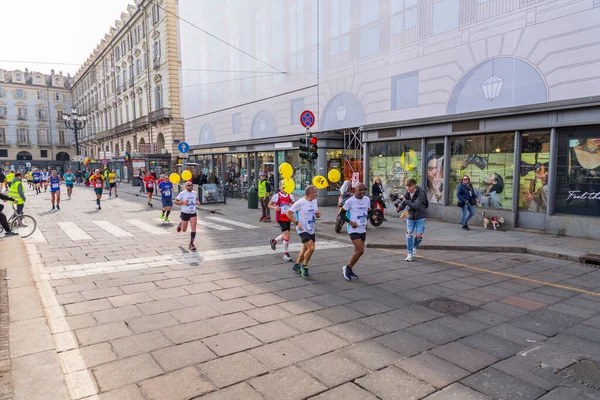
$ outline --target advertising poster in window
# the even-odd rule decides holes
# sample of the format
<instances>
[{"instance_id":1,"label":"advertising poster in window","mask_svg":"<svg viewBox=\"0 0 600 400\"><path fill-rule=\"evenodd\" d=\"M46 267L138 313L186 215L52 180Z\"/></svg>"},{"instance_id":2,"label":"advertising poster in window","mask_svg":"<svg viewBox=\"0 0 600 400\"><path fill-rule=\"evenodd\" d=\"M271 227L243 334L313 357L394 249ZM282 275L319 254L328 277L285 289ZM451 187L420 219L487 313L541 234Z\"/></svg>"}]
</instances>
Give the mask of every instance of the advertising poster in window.
<instances>
[{"instance_id":1,"label":"advertising poster in window","mask_svg":"<svg viewBox=\"0 0 600 400\"><path fill-rule=\"evenodd\" d=\"M502 134L460 137L453 138L451 144L451 160L450 199L452 204L457 204L456 191L462 177L469 176L477 197L477 207L499 209L512 209L512 186L514 159L514 133Z\"/></svg>"},{"instance_id":2,"label":"advertising poster in window","mask_svg":"<svg viewBox=\"0 0 600 400\"><path fill-rule=\"evenodd\" d=\"M600 216L600 126L593 127L564 129L559 132L559 143L557 179L556 212L560 213L591 216Z\"/></svg>"},{"instance_id":3,"label":"advertising poster in window","mask_svg":"<svg viewBox=\"0 0 600 400\"><path fill-rule=\"evenodd\" d=\"M370 182L375 182L376 178L380 178L384 191L384 197L387 198L392 193L404 193L406 190L406 181L411 178L416 180L418 184L420 183L421 171L421 140L414 140L373 143L370 147Z\"/></svg>"},{"instance_id":4,"label":"advertising poster in window","mask_svg":"<svg viewBox=\"0 0 600 400\"><path fill-rule=\"evenodd\" d=\"M519 210L541 213L546 213L548 194L548 178L550 150L550 137L549 133L534 134L522 133L521 152L519 204Z\"/></svg>"},{"instance_id":5,"label":"advertising poster in window","mask_svg":"<svg viewBox=\"0 0 600 400\"><path fill-rule=\"evenodd\" d=\"M440 143L431 143L427 144L427 197L430 204L443 204L444 158L444 142Z\"/></svg>"}]
</instances>

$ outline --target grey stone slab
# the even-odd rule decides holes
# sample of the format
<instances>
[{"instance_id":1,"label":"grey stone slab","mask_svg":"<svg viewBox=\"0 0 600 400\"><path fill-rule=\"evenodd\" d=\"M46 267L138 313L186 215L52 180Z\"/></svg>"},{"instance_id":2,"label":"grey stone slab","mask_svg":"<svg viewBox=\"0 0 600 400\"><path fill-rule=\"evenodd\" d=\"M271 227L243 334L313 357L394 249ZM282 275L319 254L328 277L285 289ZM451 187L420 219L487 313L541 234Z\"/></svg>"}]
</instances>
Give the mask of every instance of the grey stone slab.
<instances>
[{"instance_id":1,"label":"grey stone slab","mask_svg":"<svg viewBox=\"0 0 600 400\"><path fill-rule=\"evenodd\" d=\"M453 342L430 350L431 353L462 368L471 372L476 372L498 361L499 359L492 355L459 342Z\"/></svg>"},{"instance_id":2,"label":"grey stone slab","mask_svg":"<svg viewBox=\"0 0 600 400\"><path fill-rule=\"evenodd\" d=\"M190 307L173 311L171 311L171 315L181 323L185 323L208 319L214 317L221 315L209 305L205 305Z\"/></svg>"},{"instance_id":3,"label":"grey stone slab","mask_svg":"<svg viewBox=\"0 0 600 400\"><path fill-rule=\"evenodd\" d=\"M113 307L121 307L129 305L133 305L140 304L146 302L153 301L153 299L145 293L141 292L142 293L136 293L118 296L108 298L108 300Z\"/></svg>"},{"instance_id":4,"label":"grey stone slab","mask_svg":"<svg viewBox=\"0 0 600 400\"><path fill-rule=\"evenodd\" d=\"M237 299L227 300L216 303L212 303L211 306L217 311L224 315L229 314L235 313L248 310L255 308L252 304L243 299Z\"/></svg>"},{"instance_id":5,"label":"grey stone slab","mask_svg":"<svg viewBox=\"0 0 600 400\"><path fill-rule=\"evenodd\" d=\"M249 381L250 385L263 395L266 399L279 400L283 399L296 400L301 400L326 390L327 388L294 365L262 376L254 378Z\"/></svg>"},{"instance_id":6,"label":"grey stone slab","mask_svg":"<svg viewBox=\"0 0 600 400\"><path fill-rule=\"evenodd\" d=\"M168 313L162 313L160 314L150 315L137 318L127 321L128 326L136 333L142 333L163 328L179 324L179 322Z\"/></svg>"},{"instance_id":7,"label":"grey stone slab","mask_svg":"<svg viewBox=\"0 0 600 400\"><path fill-rule=\"evenodd\" d=\"M494 398L513 400L536 399L546 393L546 391L517 378L490 367L464 379L461 383L477 391Z\"/></svg>"},{"instance_id":8,"label":"grey stone slab","mask_svg":"<svg viewBox=\"0 0 600 400\"><path fill-rule=\"evenodd\" d=\"M164 334L172 343L178 344L201 339L215 335L219 332L216 329L209 325L204 321L196 321L185 324L181 324L165 328L162 329Z\"/></svg>"},{"instance_id":9,"label":"grey stone slab","mask_svg":"<svg viewBox=\"0 0 600 400\"><path fill-rule=\"evenodd\" d=\"M126 358L125 359L104 364L96 367L91 370L94 375L101 391L106 391L154 377L163 374L162 370L155 362L149 354L143 354L132 357Z\"/></svg>"},{"instance_id":10,"label":"grey stone slab","mask_svg":"<svg viewBox=\"0 0 600 400\"><path fill-rule=\"evenodd\" d=\"M317 331L303 334L290 339L293 343L302 348L314 356L316 356L336 350L349 345L348 342L325 330L319 330Z\"/></svg>"},{"instance_id":11,"label":"grey stone slab","mask_svg":"<svg viewBox=\"0 0 600 400\"><path fill-rule=\"evenodd\" d=\"M301 333L301 332L280 321L274 321L250 327L244 330L264 343L269 343L295 336Z\"/></svg>"},{"instance_id":12,"label":"grey stone slab","mask_svg":"<svg viewBox=\"0 0 600 400\"><path fill-rule=\"evenodd\" d=\"M365 315L371 315L380 314L392 310L392 308L386 305L379 302L373 300L365 299L366 300L361 300L351 303L346 304L346 306Z\"/></svg>"},{"instance_id":13,"label":"grey stone slab","mask_svg":"<svg viewBox=\"0 0 600 400\"><path fill-rule=\"evenodd\" d=\"M370 370L374 371L390 365L405 358L404 356L382 345L371 340L368 340L340 350L340 353L350 358L363 365Z\"/></svg>"},{"instance_id":14,"label":"grey stone slab","mask_svg":"<svg viewBox=\"0 0 600 400\"><path fill-rule=\"evenodd\" d=\"M77 303L69 304L64 306L66 311L68 315L74 315L90 313L97 311L108 309L112 307L111 303L106 299L97 299L99 300L88 301Z\"/></svg>"},{"instance_id":15,"label":"grey stone slab","mask_svg":"<svg viewBox=\"0 0 600 400\"><path fill-rule=\"evenodd\" d=\"M418 305L413 305L407 307L392 311L386 314L406 322L412 325L418 324L446 316L444 314L434 311L422 306Z\"/></svg>"},{"instance_id":16,"label":"grey stone slab","mask_svg":"<svg viewBox=\"0 0 600 400\"><path fill-rule=\"evenodd\" d=\"M347 341L351 343L355 343L383 335L383 333L369 326L357 321L352 321L324 328L327 330Z\"/></svg>"},{"instance_id":17,"label":"grey stone slab","mask_svg":"<svg viewBox=\"0 0 600 400\"><path fill-rule=\"evenodd\" d=\"M303 299L314 296L314 294L302 288L291 288L289 289L275 291L274 293L279 296L289 301Z\"/></svg>"},{"instance_id":18,"label":"grey stone slab","mask_svg":"<svg viewBox=\"0 0 600 400\"><path fill-rule=\"evenodd\" d=\"M101 343L95 345L83 347L60 353L60 355L65 373L71 373L88 368L88 369L104 363L116 360L117 356L112 350L110 343Z\"/></svg>"},{"instance_id":19,"label":"grey stone slab","mask_svg":"<svg viewBox=\"0 0 600 400\"><path fill-rule=\"evenodd\" d=\"M351 309L345 306L341 305L341 306L332 307L323 309L315 312L315 314L319 315L335 323L340 323L349 321L360 318L366 316L361 313Z\"/></svg>"},{"instance_id":20,"label":"grey stone slab","mask_svg":"<svg viewBox=\"0 0 600 400\"><path fill-rule=\"evenodd\" d=\"M242 330L238 330L221 334L204 339L203 343L209 347L214 353L221 357L256 347L261 345L262 343L246 332Z\"/></svg>"},{"instance_id":21,"label":"grey stone slab","mask_svg":"<svg viewBox=\"0 0 600 400\"><path fill-rule=\"evenodd\" d=\"M398 295L394 294L386 294L384 295L380 293L370 298L376 301L392 308L393 309L397 309L401 308L406 307L412 304L412 301Z\"/></svg>"},{"instance_id":22,"label":"grey stone slab","mask_svg":"<svg viewBox=\"0 0 600 400\"><path fill-rule=\"evenodd\" d=\"M519 353L518 355L532 360L543 366L547 366L557 370L561 370L571 365L580 359L584 357L583 355L558 348L546 343L540 343Z\"/></svg>"},{"instance_id":23,"label":"grey stone slab","mask_svg":"<svg viewBox=\"0 0 600 400\"><path fill-rule=\"evenodd\" d=\"M377 342L407 357L410 357L432 348L436 345L432 343L422 339L404 331L399 331L373 339Z\"/></svg>"},{"instance_id":24,"label":"grey stone slab","mask_svg":"<svg viewBox=\"0 0 600 400\"><path fill-rule=\"evenodd\" d=\"M489 325L496 325L501 324L508 321L512 319L511 317L483 309L479 309L481 310L474 311L464 315L464 317L477 322L483 323Z\"/></svg>"},{"instance_id":25,"label":"grey stone slab","mask_svg":"<svg viewBox=\"0 0 600 400\"><path fill-rule=\"evenodd\" d=\"M124 322L117 322L113 323L86 328L81 329L75 332L80 344L85 346L97 343L104 342L132 335L132 332Z\"/></svg>"},{"instance_id":26,"label":"grey stone slab","mask_svg":"<svg viewBox=\"0 0 600 400\"><path fill-rule=\"evenodd\" d=\"M334 352L317 357L301 362L297 365L309 374L316 378L327 386L331 388L353 380L359 377L366 375L368 371L365 367L349 358L345 357L338 353Z\"/></svg>"},{"instance_id":27,"label":"grey stone slab","mask_svg":"<svg viewBox=\"0 0 600 400\"><path fill-rule=\"evenodd\" d=\"M252 296L247 297L246 300L257 307L263 307L284 302L288 301L287 300L273 293L263 293L261 294L256 294Z\"/></svg>"},{"instance_id":28,"label":"grey stone slab","mask_svg":"<svg viewBox=\"0 0 600 400\"><path fill-rule=\"evenodd\" d=\"M465 316L455 317L449 316L448 316L435 320L435 323L449 328L464 335L469 335L483 330L489 327L489 325L480 322L474 321L470 319Z\"/></svg>"},{"instance_id":29,"label":"grey stone slab","mask_svg":"<svg viewBox=\"0 0 600 400\"><path fill-rule=\"evenodd\" d=\"M369 326L381 332L385 333L389 333L397 331L405 328L411 325L408 323L392 317L388 314L378 314L375 315L359 319L358 322Z\"/></svg>"},{"instance_id":30,"label":"grey stone slab","mask_svg":"<svg viewBox=\"0 0 600 400\"><path fill-rule=\"evenodd\" d=\"M492 367L501 371L507 374L518 378L539 388L546 390L551 390L557 386L563 378L551 372L555 379L549 380L545 379L533 372L539 368L539 363L529 358L526 358L518 355L513 357L503 360L493 365Z\"/></svg>"},{"instance_id":31,"label":"grey stone slab","mask_svg":"<svg viewBox=\"0 0 600 400\"><path fill-rule=\"evenodd\" d=\"M300 299L291 301L284 303L280 303L279 306L293 314L298 315L315 311L324 308L322 305L313 302L307 299Z\"/></svg>"},{"instance_id":32,"label":"grey stone slab","mask_svg":"<svg viewBox=\"0 0 600 400\"><path fill-rule=\"evenodd\" d=\"M470 388L463 385L459 383L453 383L453 384L425 398L424 400L492 400L492 398L475 391Z\"/></svg>"},{"instance_id":33,"label":"grey stone slab","mask_svg":"<svg viewBox=\"0 0 600 400\"><path fill-rule=\"evenodd\" d=\"M460 339L460 342L467 345L488 353L500 359L507 358L513 356L525 348L525 347L490 334L482 332Z\"/></svg>"},{"instance_id":34,"label":"grey stone slab","mask_svg":"<svg viewBox=\"0 0 600 400\"><path fill-rule=\"evenodd\" d=\"M422 324L415 325L404 330L422 339L424 339L435 344L440 345L453 341L465 335L446 326L439 324L435 321L430 321Z\"/></svg>"},{"instance_id":35,"label":"grey stone slab","mask_svg":"<svg viewBox=\"0 0 600 400\"><path fill-rule=\"evenodd\" d=\"M500 302L492 302L484 305L481 307L484 309L491 312L500 314L508 317L515 318L528 313L530 311L528 310Z\"/></svg>"},{"instance_id":36,"label":"grey stone slab","mask_svg":"<svg viewBox=\"0 0 600 400\"><path fill-rule=\"evenodd\" d=\"M166 347L151 353L153 357L165 371L170 371L192 365L198 364L217 358L217 356L200 341L194 341L174 346Z\"/></svg>"},{"instance_id":37,"label":"grey stone slab","mask_svg":"<svg viewBox=\"0 0 600 400\"><path fill-rule=\"evenodd\" d=\"M218 331L222 333L250 327L258 324L258 322L250 317L243 313L234 313L209 319L205 321L208 325L214 328Z\"/></svg>"},{"instance_id":38,"label":"grey stone slab","mask_svg":"<svg viewBox=\"0 0 600 400\"><path fill-rule=\"evenodd\" d=\"M91 398L97 400L146 400L137 386L133 385L128 385L103 393Z\"/></svg>"},{"instance_id":39,"label":"grey stone slab","mask_svg":"<svg viewBox=\"0 0 600 400\"><path fill-rule=\"evenodd\" d=\"M206 395L202 397L202 400L232 400L236 399L251 400L264 400L264 397L260 394L246 382L244 382L222 389L221 389Z\"/></svg>"},{"instance_id":40,"label":"grey stone slab","mask_svg":"<svg viewBox=\"0 0 600 400\"><path fill-rule=\"evenodd\" d=\"M187 296L189 293L181 287L176 287L178 288L161 289L149 291L146 293L155 300L169 299L172 298ZM195 293L190 293L193 294Z\"/></svg>"},{"instance_id":41,"label":"grey stone slab","mask_svg":"<svg viewBox=\"0 0 600 400\"><path fill-rule=\"evenodd\" d=\"M547 310L550 310L584 319L587 319L592 317L598 313L598 311L592 310L579 306L568 304L564 302L560 302L547 307Z\"/></svg>"},{"instance_id":42,"label":"grey stone slab","mask_svg":"<svg viewBox=\"0 0 600 400\"><path fill-rule=\"evenodd\" d=\"M217 303L222 302L219 298L209 293L202 293L186 296L176 298L180 303L187 307L199 306L201 305Z\"/></svg>"},{"instance_id":43,"label":"grey stone slab","mask_svg":"<svg viewBox=\"0 0 600 400\"><path fill-rule=\"evenodd\" d=\"M150 291L155 290L158 288L153 282L146 282L142 283L138 283L129 285L121 286L120 288L124 293L129 294L137 293L142 292L146 292Z\"/></svg>"},{"instance_id":44,"label":"grey stone slab","mask_svg":"<svg viewBox=\"0 0 600 400\"><path fill-rule=\"evenodd\" d=\"M503 339L525 346L531 346L538 342L542 342L547 339L547 337L521 328L515 326L509 323L498 325L487 330L485 332L495 335Z\"/></svg>"},{"instance_id":45,"label":"grey stone slab","mask_svg":"<svg viewBox=\"0 0 600 400\"><path fill-rule=\"evenodd\" d=\"M213 384L204 380L200 373L195 368L190 367L141 382L139 386L148 400L185 400L206 394L215 390L215 388Z\"/></svg>"},{"instance_id":46,"label":"grey stone slab","mask_svg":"<svg viewBox=\"0 0 600 400\"><path fill-rule=\"evenodd\" d=\"M263 323L277 320L292 317L293 314L285 310L277 305L271 305L269 306L263 307L245 311L244 313L261 323Z\"/></svg>"},{"instance_id":47,"label":"grey stone slab","mask_svg":"<svg viewBox=\"0 0 600 400\"><path fill-rule=\"evenodd\" d=\"M449 385L469 375L469 372L451 363L445 361L429 353L425 352L416 356L397 362L396 366L416 377L439 389Z\"/></svg>"},{"instance_id":48,"label":"grey stone slab","mask_svg":"<svg viewBox=\"0 0 600 400\"><path fill-rule=\"evenodd\" d=\"M184 286L181 287L192 294L195 294L207 292L220 290L223 288L213 282L202 282L200 283L193 284Z\"/></svg>"},{"instance_id":49,"label":"grey stone slab","mask_svg":"<svg viewBox=\"0 0 600 400\"><path fill-rule=\"evenodd\" d=\"M568 329L566 332L567 334L579 337L600 344L600 329L585 325L580 324Z\"/></svg>"},{"instance_id":50,"label":"grey stone slab","mask_svg":"<svg viewBox=\"0 0 600 400\"><path fill-rule=\"evenodd\" d=\"M554 336L560 332L568 329L567 327L556 325L549 321L539 318L535 318L530 315L525 315L520 317L513 319L510 323L523 329L530 331L549 337Z\"/></svg>"},{"instance_id":51,"label":"grey stone slab","mask_svg":"<svg viewBox=\"0 0 600 400\"><path fill-rule=\"evenodd\" d=\"M568 350L572 352L589 355L596 358L600 358L600 344L583 339L582 338L561 333L556 336L549 339L544 343L546 343L556 347Z\"/></svg>"},{"instance_id":52,"label":"grey stone slab","mask_svg":"<svg viewBox=\"0 0 600 400\"><path fill-rule=\"evenodd\" d=\"M211 291L211 295L212 294L218 297L222 300L229 300L243 297L252 296L253 293L241 287L234 287L232 288Z\"/></svg>"},{"instance_id":53,"label":"grey stone slab","mask_svg":"<svg viewBox=\"0 0 600 400\"><path fill-rule=\"evenodd\" d=\"M116 287L106 288L90 290L86 291L82 291L81 294L86 300L94 300L109 297L116 296L124 294L120 289Z\"/></svg>"},{"instance_id":54,"label":"grey stone slab","mask_svg":"<svg viewBox=\"0 0 600 400\"><path fill-rule=\"evenodd\" d=\"M309 298L309 300L323 307L333 307L346 304L351 302L351 300L338 294L326 294Z\"/></svg>"},{"instance_id":55,"label":"grey stone slab","mask_svg":"<svg viewBox=\"0 0 600 400\"><path fill-rule=\"evenodd\" d=\"M333 322L314 313L307 313L284 319L282 321L296 329L305 332L309 332L313 331L329 326L333 324Z\"/></svg>"},{"instance_id":56,"label":"grey stone slab","mask_svg":"<svg viewBox=\"0 0 600 400\"><path fill-rule=\"evenodd\" d=\"M20 357L26 355L54 349L54 343L45 317L39 317L10 323L9 328L10 353L12 358Z\"/></svg>"},{"instance_id":57,"label":"grey stone slab","mask_svg":"<svg viewBox=\"0 0 600 400\"><path fill-rule=\"evenodd\" d=\"M391 366L379 371L371 373L354 381L359 385L383 399L388 400L418 400L436 391L434 388L414 377L405 373L396 367Z\"/></svg>"},{"instance_id":58,"label":"grey stone slab","mask_svg":"<svg viewBox=\"0 0 600 400\"><path fill-rule=\"evenodd\" d=\"M596 400L598 395L596 391L595 393L584 392L584 390L577 388L557 387L543 396L537 400L565 400L569 399L584 400Z\"/></svg>"},{"instance_id":59,"label":"grey stone slab","mask_svg":"<svg viewBox=\"0 0 600 400\"><path fill-rule=\"evenodd\" d=\"M135 304L126 306L99 311L92 313L92 316L97 320L99 324L107 324L109 323L123 321L135 318L141 316L142 314Z\"/></svg>"},{"instance_id":60,"label":"grey stone slab","mask_svg":"<svg viewBox=\"0 0 600 400\"><path fill-rule=\"evenodd\" d=\"M217 387L222 388L244 381L256 376L264 374L268 372L267 368L255 359L245 352L219 358L202 364L198 367Z\"/></svg>"},{"instance_id":61,"label":"grey stone slab","mask_svg":"<svg viewBox=\"0 0 600 400\"><path fill-rule=\"evenodd\" d=\"M250 355L263 364L271 370L279 369L310 358L312 355L300 347L295 345L289 340L284 340L277 342L262 346L248 351Z\"/></svg>"},{"instance_id":62,"label":"grey stone slab","mask_svg":"<svg viewBox=\"0 0 600 400\"><path fill-rule=\"evenodd\" d=\"M129 357L130 356L145 353L172 345L170 341L159 331L153 331L145 333L122 338L111 341L113 351L121 358Z\"/></svg>"},{"instance_id":63,"label":"grey stone slab","mask_svg":"<svg viewBox=\"0 0 600 400\"><path fill-rule=\"evenodd\" d=\"M145 315L150 315L167 312L180 309L184 307L178 300L174 298L169 298L171 299L166 299L149 302L144 303L137 306L141 311Z\"/></svg>"},{"instance_id":64,"label":"grey stone slab","mask_svg":"<svg viewBox=\"0 0 600 400\"><path fill-rule=\"evenodd\" d=\"M319 395L309 398L312 400L341 400L339 399L348 400L377 400L377 398L371 393L350 382L335 388L329 390Z\"/></svg>"}]
</instances>

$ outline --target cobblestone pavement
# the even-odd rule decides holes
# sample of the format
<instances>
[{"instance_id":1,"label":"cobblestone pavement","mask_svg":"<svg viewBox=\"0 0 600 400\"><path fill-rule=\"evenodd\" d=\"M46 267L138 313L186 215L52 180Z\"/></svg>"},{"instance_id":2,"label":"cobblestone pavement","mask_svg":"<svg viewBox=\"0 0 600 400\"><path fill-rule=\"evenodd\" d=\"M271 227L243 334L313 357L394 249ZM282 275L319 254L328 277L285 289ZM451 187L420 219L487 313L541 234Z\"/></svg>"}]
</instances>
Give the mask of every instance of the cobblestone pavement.
<instances>
[{"instance_id":1,"label":"cobblestone pavement","mask_svg":"<svg viewBox=\"0 0 600 400\"><path fill-rule=\"evenodd\" d=\"M565 261L523 254L421 251L416 262L405 263L403 251L368 249L354 271L361 277L349 283L342 278L341 269L353 250L348 243L318 239L308 279L301 278L268 245L267 237L277 235L276 224L260 224L250 215L242 215L237 222L199 212L201 231L197 236L197 253L187 251L189 234L176 234L174 225L159 221L159 200L152 209L139 198L123 195L117 199L104 196L102 211L96 211L92 190L76 186L73 200L63 200L60 212L49 212L49 194L29 195L26 211L38 217L40 232L25 241L55 347L71 398L106 399L331 399L574 399L599 398L600 392L575 380L564 370L583 359L600 360L600 270ZM428 300L444 297L472 305L455 310L463 315L453 316L430 308ZM294 234L292 253L296 255L298 242ZM172 212L172 220L177 221L178 211Z\"/></svg>"}]
</instances>

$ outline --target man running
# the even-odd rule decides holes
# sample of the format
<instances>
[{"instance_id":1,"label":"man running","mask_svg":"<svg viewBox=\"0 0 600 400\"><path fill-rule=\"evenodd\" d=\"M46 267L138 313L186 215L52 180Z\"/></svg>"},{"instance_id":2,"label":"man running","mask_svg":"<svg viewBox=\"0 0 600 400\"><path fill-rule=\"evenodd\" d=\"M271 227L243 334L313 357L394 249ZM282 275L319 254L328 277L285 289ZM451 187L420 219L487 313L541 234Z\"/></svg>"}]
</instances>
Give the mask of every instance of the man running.
<instances>
[{"instance_id":1,"label":"man running","mask_svg":"<svg viewBox=\"0 0 600 400\"><path fill-rule=\"evenodd\" d=\"M404 261L413 261L416 259L417 249L423 238L423 234L425 229L425 220L427 205L428 207L426 192L421 187L417 186L415 179L409 179L406 183L407 192L400 197L402 201L398 206L397 210L401 211L408 206L407 231L406 237L407 255Z\"/></svg>"},{"instance_id":2,"label":"man running","mask_svg":"<svg viewBox=\"0 0 600 400\"><path fill-rule=\"evenodd\" d=\"M366 238L366 230L371 200L365 195L366 187L362 182L359 182L356 187L355 195L344 203L343 207L339 215L347 224L347 228L349 236L354 246L354 252L349 263L343 267L343 275L345 279L349 281L353 278L359 279L353 271L353 267L364 253L364 245Z\"/></svg>"},{"instance_id":3,"label":"man running","mask_svg":"<svg viewBox=\"0 0 600 400\"><path fill-rule=\"evenodd\" d=\"M117 177L116 170L114 169L108 174L109 190L109 197L111 197L113 188L115 193L115 198L119 197L118 196L117 185L116 181Z\"/></svg>"},{"instance_id":4,"label":"man running","mask_svg":"<svg viewBox=\"0 0 600 400\"><path fill-rule=\"evenodd\" d=\"M46 183L47 187L49 185L50 189L52 206L52 211L56 210L60 210L60 188L61 178L57 174L57 170L52 170L50 175Z\"/></svg>"},{"instance_id":5,"label":"man running","mask_svg":"<svg viewBox=\"0 0 600 400\"><path fill-rule=\"evenodd\" d=\"M36 191L36 195L40 193L41 191L40 183L41 177L41 173L40 173L38 168L35 168L32 173L33 183L34 190Z\"/></svg>"},{"instance_id":6,"label":"man running","mask_svg":"<svg viewBox=\"0 0 600 400\"><path fill-rule=\"evenodd\" d=\"M310 185L305 188L305 196L293 204L287 212L287 216L290 221L296 225L296 229L301 240L303 246L295 264L293 266L293 270L300 273L305 278L309 277L308 264L315 249L315 232L314 230L316 218L320 218L321 214L318 208L317 199L317 190L315 186Z\"/></svg>"},{"instance_id":7,"label":"man running","mask_svg":"<svg viewBox=\"0 0 600 400\"><path fill-rule=\"evenodd\" d=\"M48 188L48 178L50 177L50 173L45 169L44 168L41 174L41 183L44 187L44 192L46 192Z\"/></svg>"},{"instance_id":8,"label":"man running","mask_svg":"<svg viewBox=\"0 0 600 400\"><path fill-rule=\"evenodd\" d=\"M154 189L155 183L155 179L153 175L152 175L150 171L147 171L146 175L143 179L148 199L148 206L153 207L152 201L152 197Z\"/></svg>"},{"instance_id":9,"label":"man running","mask_svg":"<svg viewBox=\"0 0 600 400\"><path fill-rule=\"evenodd\" d=\"M104 178L101 173L99 169L96 169L94 173L89 179L89 181L92 185L94 189L94 191L96 195L96 203L98 207L99 208L96 209L101 210L101 199L103 190L103 186Z\"/></svg>"},{"instance_id":10,"label":"man running","mask_svg":"<svg viewBox=\"0 0 600 400\"><path fill-rule=\"evenodd\" d=\"M275 251L277 242L283 240L284 250L283 261L291 261L292 259L288 252L291 222L287 216L287 212L295 200L293 196L284 192L283 181L281 181L280 187L281 187L280 191L272 197L268 205L270 208L275 210L275 217L281 229L282 234L276 238L270 237L269 241L272 249Z\"/></svg>"},{"instance_id":11,"label":"man running","mask_svg":"<svg viewBox=\"0 0 600 400\"><path fill-rule=\"evenodd\" d=\"M197 219L196 208L196 204L200 205L197 197L197 193L193 190L193 184L190 180L185 183L185 191L179 193L174 203L181 206L181 214L180 216L181 220L177 228L177 232L186 231L189 222L191 226L191 240L189 246L189 250L195 251L196 249L194 242L196 234Z\"/></svg>"},{"instance_id":12,"label":"man running","mask_svg":"<svg viewBox=\"0 0 600 400\"><path fill-rule=\"evenodd\" d=\"M172 196L173 184L169 180L165 179L161 179L161 181L158 185L158 189L161 194L162 207L162 212L160 218L166 222L170 222L169 217L173 205Z\"/></svg>"},{"instance_id":13,"label":"man running","mask_svg":"<svg viewBox=\"0 0 600 400\"><path fill-rule=\"evenodd\" d=\"M71 199L75 176L72 172L73 171L69 168L65 174L64 173L63 178L66 184L68 199Z\"/></svg>"}]
</instances>

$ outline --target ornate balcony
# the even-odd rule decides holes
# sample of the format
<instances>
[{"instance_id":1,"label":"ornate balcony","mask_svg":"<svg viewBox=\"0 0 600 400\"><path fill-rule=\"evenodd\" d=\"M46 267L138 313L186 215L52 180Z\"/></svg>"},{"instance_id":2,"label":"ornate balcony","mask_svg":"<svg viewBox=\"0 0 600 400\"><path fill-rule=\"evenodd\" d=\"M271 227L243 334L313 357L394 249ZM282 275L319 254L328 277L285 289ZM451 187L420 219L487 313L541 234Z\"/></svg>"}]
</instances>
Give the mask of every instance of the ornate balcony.
<instances>
[{"instance_id":1,"label":"ornate balcony","mask_svg":"<svg viewBox=\"0 0 600 400\"><path fill-rule=\"evenodd\" d=\"M120 134L129 131L133 129L133 122L131 121L124 123L114 128L114 132L117 134Z\"/></svg>"},{"instance_id":2,"label":"ornate balcony","mask_svg":"<svg viewBox=\"0 0 600 400\"><path fill-rule=\"evenodd\" d=\"M164 120L169 120L171 119L170 108L162 108L160 109L152 112L150 115L151 122L163 121Z\"/></svg>"},{"instance_id":3,"label":"ornate balcony","mask_svg":"<svg viewBox=\"0 0 600 400\"><path fill-rule=\"evenodd\" d=\"M138 118L133 121L133 128L137 129L138 128L142 128L148 125L148 116L144 116L139 118Z\"/></svg>"}]
</instances>

